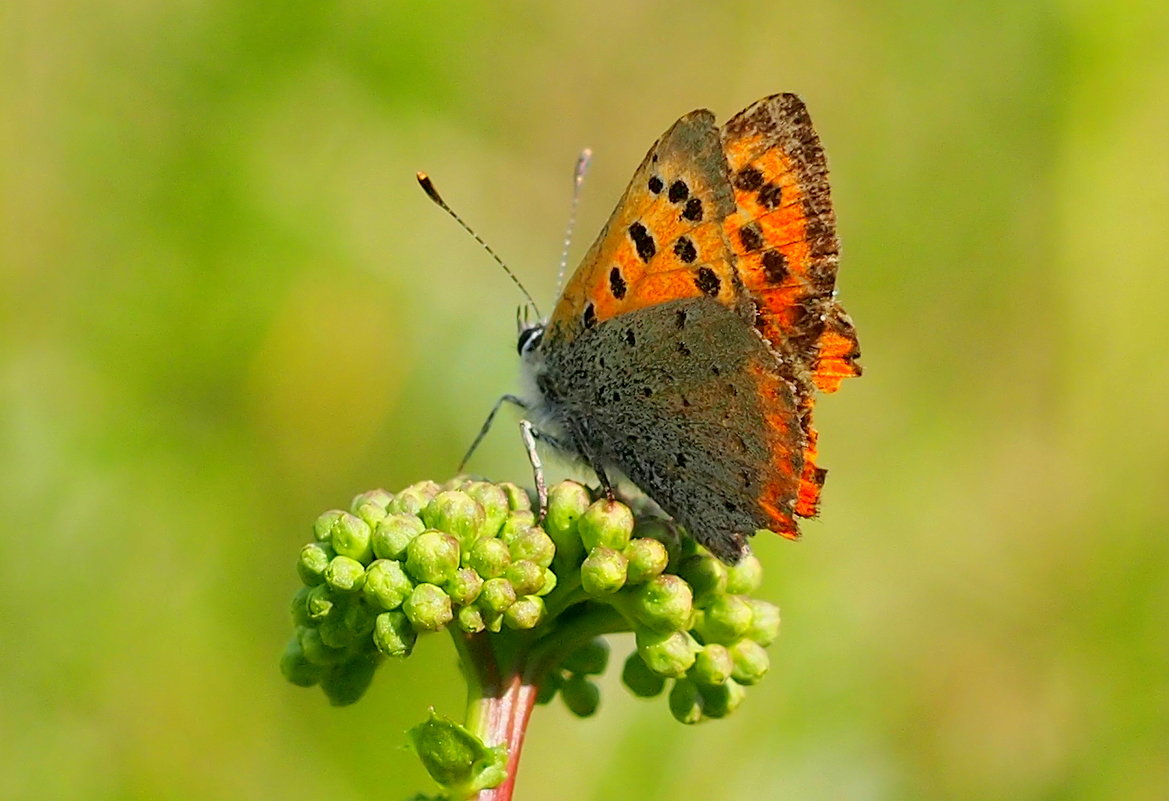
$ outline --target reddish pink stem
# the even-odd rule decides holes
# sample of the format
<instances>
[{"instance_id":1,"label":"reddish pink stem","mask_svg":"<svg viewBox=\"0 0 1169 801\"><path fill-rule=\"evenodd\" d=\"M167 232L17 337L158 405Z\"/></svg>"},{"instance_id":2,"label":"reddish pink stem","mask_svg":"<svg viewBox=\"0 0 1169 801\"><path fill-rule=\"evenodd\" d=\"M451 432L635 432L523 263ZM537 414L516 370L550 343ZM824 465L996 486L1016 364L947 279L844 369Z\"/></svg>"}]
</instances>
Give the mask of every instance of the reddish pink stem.
<instances>
[{"instance_id":1,"label":"reddish pink stem","mask_svg":"<svg viewBox=\"0 0 1169 801\"><path fill-rule=\"evenodd\" d=\"M488 745L506 744L508 751L507 777L502 784L495 788L482 791L478 797L478 801L511 801L519 762L527 727L538 691L537 686L525 682L519 673L514 673L507 677L503 687L498 688L485 701L487 706L485 714L483 738Z\"/></svg>"}]
</instances>

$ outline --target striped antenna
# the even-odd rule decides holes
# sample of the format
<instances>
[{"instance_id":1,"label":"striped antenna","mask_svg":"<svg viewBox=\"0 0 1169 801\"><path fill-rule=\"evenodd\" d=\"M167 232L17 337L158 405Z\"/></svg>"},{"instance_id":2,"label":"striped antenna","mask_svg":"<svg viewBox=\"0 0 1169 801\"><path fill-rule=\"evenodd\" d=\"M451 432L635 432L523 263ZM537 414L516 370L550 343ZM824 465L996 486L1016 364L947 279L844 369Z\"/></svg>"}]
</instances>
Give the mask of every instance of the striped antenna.
<instances>
[{"instance_id":1,"label":"striped antenna","mask_svg":"<svg viewBox=\"0 0 1169 801\"><path fill-rule=\"evenodd\" d=\"M591 149L585 148L579 153L574 172L574 183L569 218L565 234L559 267L556 297L559 297L564 281L571 242L575 226L578 201L585 173L592 155Z\"/></svg>"},{"instance_id":2,"label":"striped antenna","mask_svg":"<svg viewBox=\"0 0 1169 801\"><path fill-rule=\"evenodd\" d=\"M495 261L511 279L520 290L539 317L539 311L537 305L528 291L505 263L483 239L463 221L461 217L450 208L437 191L428 175L420 171L415 174L418 182L430 199L452 217Z\"/></svg>"}]
</instances>

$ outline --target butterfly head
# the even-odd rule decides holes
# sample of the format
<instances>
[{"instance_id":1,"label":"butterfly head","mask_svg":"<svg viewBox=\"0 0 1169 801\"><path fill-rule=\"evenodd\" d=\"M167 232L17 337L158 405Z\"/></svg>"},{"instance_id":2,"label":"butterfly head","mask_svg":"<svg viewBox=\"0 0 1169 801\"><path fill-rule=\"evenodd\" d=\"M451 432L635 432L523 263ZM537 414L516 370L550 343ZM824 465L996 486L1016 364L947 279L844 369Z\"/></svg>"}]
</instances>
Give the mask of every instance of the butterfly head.
<instances>
[{"instance_id":1,"label":"butterfly head","mask_svg":"<svg viewBox=\"0 0 1169 801\"><path fill-rule=\"evenodd\" d=\"M545 324L542 322L523 324L518 331L517 350L522 359L529 360L541 343L545 330Z\"/></svg>"}]
</instances>

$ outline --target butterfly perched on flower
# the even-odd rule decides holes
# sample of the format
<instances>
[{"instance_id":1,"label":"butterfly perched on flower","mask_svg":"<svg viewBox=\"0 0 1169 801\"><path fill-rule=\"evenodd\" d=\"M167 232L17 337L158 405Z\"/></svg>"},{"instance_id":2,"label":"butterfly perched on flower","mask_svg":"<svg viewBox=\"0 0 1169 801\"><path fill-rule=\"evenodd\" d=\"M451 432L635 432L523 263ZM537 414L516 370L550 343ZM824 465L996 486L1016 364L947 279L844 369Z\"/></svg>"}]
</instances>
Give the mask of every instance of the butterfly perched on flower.
<instances>
[{"instance_id":1,"label":"butterfly perched on flower","mask_svg":"<svg viewBox=\"0 0 1169 801\"><path fill-rule=\"evenodd\" d=\"M733 563L749 552L748 536L765 529L795 540L799 535L796 518L816 515L826 471L817 465L817 433L811 422L815 391L834 392L844 378L861 374L855 326L835 297L839 247L824 152L803 102L795 94L778 94L759 100L718 127L710 110L693 111L675 122L649 150L608 221L570 279L548 320L521 327L518 344L526 378L526 392L516 399L540 439L591 466L607 491L619 475L627 478L720 559Z\"/></svg>"}]
</instances>

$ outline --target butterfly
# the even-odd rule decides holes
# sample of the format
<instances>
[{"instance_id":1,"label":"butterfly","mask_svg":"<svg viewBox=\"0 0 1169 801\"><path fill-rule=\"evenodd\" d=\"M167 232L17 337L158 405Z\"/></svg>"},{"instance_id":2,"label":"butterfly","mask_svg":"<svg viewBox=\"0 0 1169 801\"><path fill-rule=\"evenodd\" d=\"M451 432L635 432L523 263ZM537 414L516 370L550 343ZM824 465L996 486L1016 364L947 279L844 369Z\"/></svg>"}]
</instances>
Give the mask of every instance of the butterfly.
<instances>
[{"instance_id":1,"label":"butterfly","mask_svg":"<svg viewBox=\"0 0 1169 801\"><path fill-rule=\"evenodd\" d=\"M609 219L565 287L548 319L521 327L518 338L527 391L519 397L504 396L526 409L526 424L542 441L590 466L611 497L616 476L626 477L718 558L733 564L749 552L749 536L766 529L795 540L800 535L796 518L816 515L826 471L817 465L817 433L812 423L814 391L834 392L844 378L861 375L855 325L835 297L839 248L824 151L803 102L795 94L778 94L758 100L718 128L709 109L682 116L651 147Z\"/></svg>"}]
</instances>

